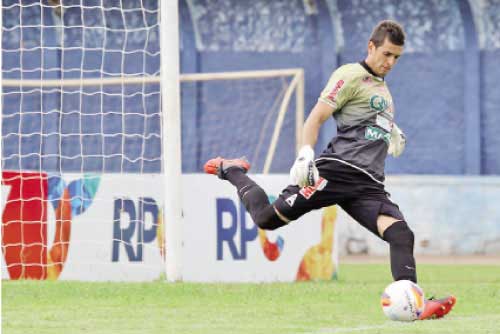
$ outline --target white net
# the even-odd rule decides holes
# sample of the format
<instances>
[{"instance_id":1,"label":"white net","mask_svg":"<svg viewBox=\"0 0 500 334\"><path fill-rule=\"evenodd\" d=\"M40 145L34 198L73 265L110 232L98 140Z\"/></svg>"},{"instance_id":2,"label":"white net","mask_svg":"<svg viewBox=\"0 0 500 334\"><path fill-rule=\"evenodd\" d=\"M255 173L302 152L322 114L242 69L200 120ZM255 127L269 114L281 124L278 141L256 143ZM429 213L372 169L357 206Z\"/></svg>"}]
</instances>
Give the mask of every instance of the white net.
<instances>
[{"instance_id":1,"label":"white net","mask_svg":"<svg viewBox=\"0 0 500 334\"><path fill-rule=\"evenodd\" d=\"M105 275L131 280L145 273L155 278L163 271L161 225L162 186L158 186L162 168L161 153L162 136L160 106L160 91L159 2L155 0L58 1L4 0L2 35L3 86L2 129L2 201L3 213L2 226L3 274L11 278L37 278L106 279Z\"/></svg>"}]
</instances>

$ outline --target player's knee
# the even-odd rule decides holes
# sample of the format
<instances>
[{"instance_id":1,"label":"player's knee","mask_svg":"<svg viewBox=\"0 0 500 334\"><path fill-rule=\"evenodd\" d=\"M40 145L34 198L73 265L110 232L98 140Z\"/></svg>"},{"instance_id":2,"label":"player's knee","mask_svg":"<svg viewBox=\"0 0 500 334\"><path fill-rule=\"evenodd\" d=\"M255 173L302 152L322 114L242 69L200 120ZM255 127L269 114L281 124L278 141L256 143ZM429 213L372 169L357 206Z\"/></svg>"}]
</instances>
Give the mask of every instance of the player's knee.
<instances>
[{"instance_id":1,"label":"player's knee","mask_svg":"<svg viewBox=\"0 0 500 334\"><path fill-rule=\"evenodd\" d=\"M286 223L282 221L276 213L272 205L270 205L258 213L254 219L254 223L260 228L266 230L274 230L285 225Z\"/></svg>"},{"instance_id":2,"label":"player's knee","mask_svg":"<svg viewBox=\"0 0 500 334\"><path fill-rule=\"evenodd\" d=\"M409 227L406 222L402 221L398 221L393 224L386 229L384 233L383 238L391 245L404 247L405 246L410 247L413 249L415 237L413 231Z\"/></svg>"}]
</instances>

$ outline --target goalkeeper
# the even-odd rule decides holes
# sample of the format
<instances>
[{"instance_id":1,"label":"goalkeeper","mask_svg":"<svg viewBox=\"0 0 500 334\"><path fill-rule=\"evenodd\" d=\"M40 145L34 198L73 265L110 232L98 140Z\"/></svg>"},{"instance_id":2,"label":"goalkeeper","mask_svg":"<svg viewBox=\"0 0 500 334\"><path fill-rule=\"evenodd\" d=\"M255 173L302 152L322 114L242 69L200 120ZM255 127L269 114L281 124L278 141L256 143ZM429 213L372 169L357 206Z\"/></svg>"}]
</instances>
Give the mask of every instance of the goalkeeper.
<instances>
[{"instance_id":1,"label":"goalkeeper","mask_svg":"<svg viewBox=\"0 0 500 334\"><path fill-rule=\"evenodd\" d=\"M364 227L390 244L391 269L394 280L406 280L417 281L415 260L413 254L414 236L398 206L390 200L384 188L384 167L387 154L397 157L404 151L406 139L403 133L394 122L394 109L393 100L384 78L397 62L403 51L405 35L401 26L395 21L382 21L374 29L368 43L368 53L364 61L344 65L334 71L304 125L301 149L290 172L291 185L284 189L277 200L271 204L264 190L245 174L251 166L245 159L228 160L219 157L208 161L204 167L206 172L227 180L237 188L238 194L254 221L260 228L273 230L285 225L312 210L337 204ZM337 123L337 134L318 158L314 160L314 149L320 128L332 115ZM455 303L455 298L451 296L438 300L428 300L421 319L441 317L448 313Z\"/></svg>"}]
</instances>

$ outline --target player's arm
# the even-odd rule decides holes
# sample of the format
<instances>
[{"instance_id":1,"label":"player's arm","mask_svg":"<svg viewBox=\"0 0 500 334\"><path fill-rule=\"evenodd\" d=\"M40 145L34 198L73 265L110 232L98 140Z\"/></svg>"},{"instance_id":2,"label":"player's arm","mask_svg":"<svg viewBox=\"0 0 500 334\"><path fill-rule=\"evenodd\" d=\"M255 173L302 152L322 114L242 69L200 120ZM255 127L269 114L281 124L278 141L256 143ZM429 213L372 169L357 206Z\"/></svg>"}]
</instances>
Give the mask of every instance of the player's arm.
<instances>
[{"instance_id":1,"label":"player's arm","mask_svg":"<svg viewBox=\"0 0 500 334\"><path fill-rule=\"evenodd\" d=\"M348 101L352 99L354 94L357 80L356 78L346 73L345 66L335 71L331 76L327 84L321 93L316 104L312 110L305 123L303 128L302 141L302 146L310 146L312 149L316 144L320 128L325 121L336 111L341 109Z\"/></svg>"},{"instance_id":2,"label":"player's arm","mask_svg":"<svg viewBox=\"0 0 500 334\"><path fill-rule=\"evenodd\" d=\"M302 146L309 146L312 148L314 147L317 141L320 129L324 122L331 117L332 113L334 112L334 108L320 100L316 104L309 115L303 127L302 140Z\"/></svg>"},{"instance_id":3,"label":"player's arm","mask_svg":"<svg viewBox=\"0 0 500 334\"><path fill-rule=\"evenodd\" d=\"M345 103L352 97L352 92L351 83L342 71L335 71L330 78L325 88L322 92L316 104L309 115L303 127L302 142L302 147L299 152L294 164L290 171L290 182L301 187L314 185L320 176L314 162L314 147L317 141L319 131L324 122L337 110L340 110Z\"/></svg>"},{"instance_id":4,"label":"player's arm","mask_svg":"<svg viewBox=\"0 0 500 334\"><path fill-rule=\"evenodd\" d=\"M314 161L314 152L313 148L316 144L320 128L325 121L330 117L334 110L333 107L319 100L314 107L308 117L303 127L302 141L302 145L295 162L290 171L290 183L299 185L301 187L314 185L319 177L319 172L316 167Z\"/></svg>"}]
</instances>

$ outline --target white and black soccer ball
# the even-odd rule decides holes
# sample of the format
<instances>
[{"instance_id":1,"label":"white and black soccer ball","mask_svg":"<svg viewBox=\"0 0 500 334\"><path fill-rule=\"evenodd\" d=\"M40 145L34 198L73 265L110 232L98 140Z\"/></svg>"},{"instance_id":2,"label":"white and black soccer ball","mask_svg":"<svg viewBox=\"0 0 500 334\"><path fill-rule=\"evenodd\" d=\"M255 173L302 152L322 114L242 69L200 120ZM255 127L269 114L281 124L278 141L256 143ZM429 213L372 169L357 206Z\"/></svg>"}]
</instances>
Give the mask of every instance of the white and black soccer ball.
<instances>
[{"instance_id":1,"label":"white and black soccer ball","mask_svg":"<svg viewBox=\"0 0 500 334\"><path fill-rule=\"evenodd\" d=\"M412 321L417 320L424 310L424 305L425 303L423 290L418 285L411 281L407 280L399 280L388 285L385 289L381 297L381 303L383 311L389 319L397 321Z\"/></svg>"}]
</instances>

